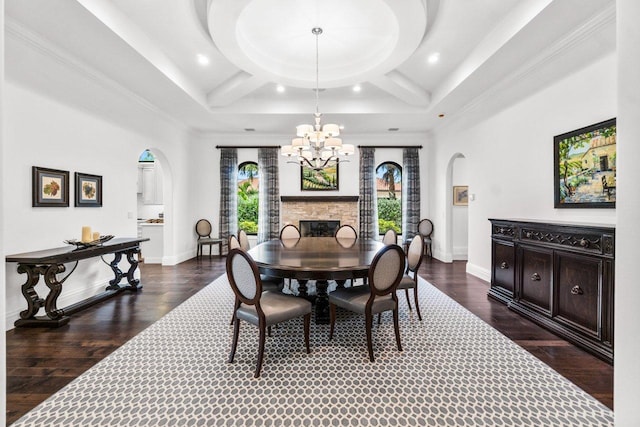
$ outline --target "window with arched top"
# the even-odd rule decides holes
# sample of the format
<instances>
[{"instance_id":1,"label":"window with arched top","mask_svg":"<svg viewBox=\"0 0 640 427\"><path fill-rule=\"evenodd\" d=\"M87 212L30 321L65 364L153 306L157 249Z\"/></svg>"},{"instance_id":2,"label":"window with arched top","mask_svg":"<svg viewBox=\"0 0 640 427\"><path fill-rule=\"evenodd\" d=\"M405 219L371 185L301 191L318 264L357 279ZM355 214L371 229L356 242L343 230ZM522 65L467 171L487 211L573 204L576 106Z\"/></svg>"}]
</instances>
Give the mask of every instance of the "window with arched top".
<instances>
[{"instance_id":1,"label":"window with arched top","mask_svg":"<svg viewBox=\"0 0 640 427\"><path fill-rule=\"evenodd\" d=\"M381 235L391 228L395 230L397 234L402 234L402 206L401 202L402 186L402 167L394 162L382 162L376 169L376 186L379 232Z\"/></svg>"},{"instance_id":2,"label":"window with arched top","mask_svg":"<svg viewBox=\"0 0 640 427\"><path fill-rule=\"evenodd\" d=\"M237 199L238 209L238 229L242 229L248 234L257 234L258 228L259 186L258 163L249 161L240 164L238 168L237 183L238 181L238 195Z\"/></svg>"}]
</instances>

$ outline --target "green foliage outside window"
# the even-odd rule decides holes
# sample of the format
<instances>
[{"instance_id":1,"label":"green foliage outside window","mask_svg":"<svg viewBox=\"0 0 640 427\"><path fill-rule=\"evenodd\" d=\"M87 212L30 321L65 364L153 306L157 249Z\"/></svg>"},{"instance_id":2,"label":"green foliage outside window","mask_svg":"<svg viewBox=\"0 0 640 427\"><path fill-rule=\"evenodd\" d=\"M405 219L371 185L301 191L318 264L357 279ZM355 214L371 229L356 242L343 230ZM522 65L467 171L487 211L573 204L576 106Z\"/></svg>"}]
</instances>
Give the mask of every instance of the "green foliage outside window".
<instances>
[{"instance_id":1,"label":"green foliage outside window","mask_svg":"<svg viewBox=\"0 0 640 427\"><path fill-rule=\"evenodd\" d=\"M238 198L237 202L238 210L238 228L243 230L248 234L257 234L258 229L259 192L258 167L255 162L246 162L239 165L238 176Z\"/></svg>"},{"instance_id":2,"label":"green foliage outside window","mask_svg":"<svg viewBox=\"0 0 640 427\"><path fill-rule=\"evenodd\" d=\"M390 228L394 229L396 233L401 234L402 217L401 208L401 199L394 199L378 198L378 213L379 231L382 235Z\"/></svg>"}]
</instances>

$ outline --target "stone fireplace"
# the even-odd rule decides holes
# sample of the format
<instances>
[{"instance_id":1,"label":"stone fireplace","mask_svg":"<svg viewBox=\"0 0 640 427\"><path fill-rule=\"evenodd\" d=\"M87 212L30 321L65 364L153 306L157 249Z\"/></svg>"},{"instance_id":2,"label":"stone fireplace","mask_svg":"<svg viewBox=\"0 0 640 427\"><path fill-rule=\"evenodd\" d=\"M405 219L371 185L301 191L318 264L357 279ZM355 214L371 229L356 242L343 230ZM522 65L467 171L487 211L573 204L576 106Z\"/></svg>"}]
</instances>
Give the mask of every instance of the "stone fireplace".
<instances>
[{"instance_id":1,"label":"stone fireplace","mask_svg":"<svg viewBox=\"0 0 640 427\"><path fill-rule=\"evenodd\" d=\"M300 221L307 221L315 224L317 229L318 222L322 222L326 225L350 225L359 231L359 217L358 196L281 196L281 214L282 226L288 224L292 224L298 227L302 231ZM314 224L304 225L307 227Z\"/></svg>"}]
</instances>

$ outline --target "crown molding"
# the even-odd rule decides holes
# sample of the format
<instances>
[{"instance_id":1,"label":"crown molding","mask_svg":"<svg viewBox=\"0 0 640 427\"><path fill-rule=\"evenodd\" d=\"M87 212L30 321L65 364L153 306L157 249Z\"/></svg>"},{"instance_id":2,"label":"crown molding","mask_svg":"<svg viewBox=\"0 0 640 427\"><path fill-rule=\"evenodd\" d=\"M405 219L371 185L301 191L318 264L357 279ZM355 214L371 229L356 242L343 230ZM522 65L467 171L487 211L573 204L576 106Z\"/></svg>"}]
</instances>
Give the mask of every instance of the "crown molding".
<instances>
[{"instance_id":1,"label":"crown molding","mask_svg":"<svg viewBox=\"0 0 640 427\"><path fill-rule=\"evenodd\" d=\"M525 63L515 71L490 88L467 103L454 114L448 117L451 119L436 128L440 130L446 129L472 112L484 109L487 104L496 100L505 89L512 86L525 81L543 66L562 56L578 45L582 43L608 26L615 26L616 20L616 10L615 3L612 3L588 20L561 39L556 42Z\"/></svg>"},{"instance_id":2,"label":"crown molding","mask_svg":"<svg viewBox=\"0 0 640 427\"><path fill-rule=\"evenodd\" d=\"M35 51L53 60L71 71L76 73L93 82L110 92L114 92L159 117L163 120L169 122L181 131L192 133L193 128L178 120L148 101L107 76L51 42L12 19L5 16L5 32L7 36Z\"/></svg>"}]
</instances>

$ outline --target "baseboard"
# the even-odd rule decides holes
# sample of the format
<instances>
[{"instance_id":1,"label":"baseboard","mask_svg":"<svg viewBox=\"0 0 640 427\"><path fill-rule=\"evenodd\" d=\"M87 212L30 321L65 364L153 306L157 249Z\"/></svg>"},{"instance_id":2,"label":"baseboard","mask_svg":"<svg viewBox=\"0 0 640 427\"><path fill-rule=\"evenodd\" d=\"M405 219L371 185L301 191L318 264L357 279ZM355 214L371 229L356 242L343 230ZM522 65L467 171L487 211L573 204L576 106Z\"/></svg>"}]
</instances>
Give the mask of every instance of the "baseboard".
<instances>
[{"instance_id":1,"label":"baseboard","mask_svg":"<svg viewBox=\"0 0 640 427\"><path fill-rule=\"evenodd\" d=\"M162 265L171 266L176 265L183 262L193 258L197 255L195 250L189 250L191 251L186 251L180 254L172 256L168 256L162 257L161 261Z\"/></svg>"},{"instance_id":2,"label":"baseboard","mask_svg":"<svg viewBox=\"0 0 640 427\"><path fill-rule=\"evenodd\" d=\"M490 270L486 269L483 268L477 265L467 262L466 272L483 280L487 282L491 282L491 274Z\"/></svg>"}]
</instances>

